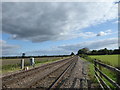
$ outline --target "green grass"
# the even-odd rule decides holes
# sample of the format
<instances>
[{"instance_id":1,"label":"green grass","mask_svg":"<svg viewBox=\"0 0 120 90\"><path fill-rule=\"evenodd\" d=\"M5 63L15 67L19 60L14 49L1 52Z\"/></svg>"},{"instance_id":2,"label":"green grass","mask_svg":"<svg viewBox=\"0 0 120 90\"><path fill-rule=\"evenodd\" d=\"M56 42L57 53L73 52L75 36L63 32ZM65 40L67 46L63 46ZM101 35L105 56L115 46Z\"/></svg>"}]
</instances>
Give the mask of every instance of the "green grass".
<instances>
[{"instance_id":1,"label":"green grass","mask_svg":"<svg viewBox=\"0 0 120 90\"><path fill-rule=\"evenodd\" d=\"M89 57L96 59L98 59L103 62L110 65L115 66L115 67L118 66L118 56L120 56L120 55L90 55Z\"/></svg>"},{"instance_id":2,"label":"green grass","mask_svg":"<svg viewBox=\"0 0 120 90\"><path fill-rule=\"evenodd\" d=\"M93 62L92 64L91 61L88 65L88 71L87 69L88 72L87 73L88 77L87 77L92 85L92 88L98 88L99 86L97 81L94 75L95 75L94 70ZM87 61L89 61L83 58L81 58L82 60Z\"/></svg>"},{"instance_id":3,"label":"green grass","mask_svg":"<svg viewBox=\"0 0 120 90\"><path fill-rule=\"evenodd\" d=\"M93 60L96 59L97 59L106 64L113 65L111 66L117 67L118 65L118 56L120 56L120 55L91 55L87 57L86 56L87 61L89 61L93 63ZM107 69L102 67L102 72L108 76L110 78L115 81L117 81L117 78L116 73L113 72ZM94 76L93 78L94 74L94 68L93 64L90 64L89 66L89 70L88 74L93 81L94 79L93 80ZM109 80L108 82L104 77L103 79L113 90L114 86L110 83L109 84Z\"/></svg>"},{"instance_id":4,"label":"green grass","mask_svg":"<svg viewBox=\"0 0 120 90\"><path fill-rule=\"evenodd\" d=\"M95 80L94 76L95 72L94 74L94 68L93 63L89 63L88 66L88 76L94 83ZM82 58L81 57L82 60L87 61L86 59Z\"/></svg>"},{"instance_id":5,"label":"green grass","mask_svg":"<svg viewBox=\"0 0 120 90\"><path fill-rule=\"evenodd\" d=\"M16 58L12 59L2 59L2 66L7 65L15 64L19 64L21 62L21 58ZM35 58L36 63L38 61L42 61L54 59L61 59L61 57L46 57L42 58ZM30 58L24 58L25 62L25 63L29 63L30 62ZM0 60L1 60L1 59L0 58Z\"/></svg>"},{"instance_id":6,"label":"green grass","mask_svg":"<svg viewBox=\"0 0 120 90\"><path fill-rule=\"evenodd\" d=\"M110 78L115 81L117 81L117 77L116 79L117 75L116 74L109 70L105 68L102 68L102 72L108 76ZM115 88L110 82L103 77L102 78L112 89Z\"/></svg>"},{"instance_id":7,"label":"green grass","mask_svg":"<svg viewBox=\"0 0 120 90\"><path fill-rule=\"evenodd\" d=\"M14 59L15 63L13 62L14 63L10 62L9 62L6 64L2 65L2 74L3 74L16 71L21 70L20 67L20 63L17 59L17 63ZM40 66L42 64L48 63L62 59L66 58L68 57L61 57L63 58L60 57L58 58L46 58L38 60L35 59L35 67ZM25 60L25 67L33 68L32 67L32 65L31 67L28 61L26 62ZM12 60L3 60L6 61L14 61Z\"/></svg>"},{"instance_id":8,"label":"green grass","mask_svg":"<svg viewBox=\"0 0 120 90\"><path fill-rule=\"evenodd\" d=\"M89 58L97 59L106 64L108 64L112 66L117 67L118 65L118 59L119 55L93 55L88 57L91 57ZM102 72L112 79L112 80L117 81L117 78L115 77L117 77L115 73L107 69L102 67ZM110 83L109 84L109 80L108 82L104 77L103 80L105 80L105 81L113 90L114 86Z\"/></svg>"}]
</instances>

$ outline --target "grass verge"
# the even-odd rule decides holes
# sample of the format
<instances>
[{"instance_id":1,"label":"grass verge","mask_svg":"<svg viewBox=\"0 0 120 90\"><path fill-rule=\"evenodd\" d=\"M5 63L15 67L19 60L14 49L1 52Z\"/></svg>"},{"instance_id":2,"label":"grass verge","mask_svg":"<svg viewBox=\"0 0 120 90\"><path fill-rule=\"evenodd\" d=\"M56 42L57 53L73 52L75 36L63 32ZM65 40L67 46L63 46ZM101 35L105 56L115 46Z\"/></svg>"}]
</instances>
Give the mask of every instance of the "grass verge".
<instances>
[{"instance_id":1,"label":"grass verge","mask_svg":"<svg viewBox=\"0 0 120 90\"><path fill-rule=\"evenodd\" d=\"M93 79L96 77L92 77L95 75L94 70L94 66L93 62L94 58L92 58L88 56L89 57L83 57L88 61L92 63L90 64L89 65L89 70L88 74L92 81L95 82L97 81ZM107 76L112 79L112 80L117 81L117 77L116 73L113 72L103 67L101 67L101 71L105 74L107 75L105 76ZM102 78L106 83L108 85L113 89L115 88L112 84L103 77ZM99 74L99 73L98 72L98 74Z\"/></svg>"},{"instance_id":2,"label":"grass verge","mask_svg":"<svg viewBox=\"0 0 120 90\"><path fill-rule=\"evenodd\" d=\"M88 78L90 82L91 86L91 88L98 88L98 86L99 86L97 81L94 75L95 75L94 70L93 62L92 64L89 60L90 63L88 65ZM89 61L83 58L80 58L83 60L88 62Z\"/></svg>"},{"instance_id":3,"label":"grass verge","mask_svg":"<svg viewBox=\"0 0 120 90\"><path fill-rule=\"evenodd\" d=\"M20 64L8 64L10 65L6 65L2 66L2 72L0 72L0 73L4 74L14 72L22 69L20 69ZM60 58L55 58L53 59L49 59L43 60L37 61L39 60L35 61L35 67L37 67L43 64L50 63L55 61L60 60ZM27 62L25 62L25 67L34 68L31 66L29 66L31 65ZM64 58L61 58L61 60L62 59Z\"/></svg>"},{"instance_id":4,"label":"grass verge","mask_svg":"<svg viewBox=\"0 0 120 90\"><path fill-rule=\"evenodd\" d=\"M104 63L108 64L112 66L117 67L118 65L118 58L120 55L119 54L115 55L90 55L88 56L94 59L97 59Z\"/></svg>"}]
</instances>

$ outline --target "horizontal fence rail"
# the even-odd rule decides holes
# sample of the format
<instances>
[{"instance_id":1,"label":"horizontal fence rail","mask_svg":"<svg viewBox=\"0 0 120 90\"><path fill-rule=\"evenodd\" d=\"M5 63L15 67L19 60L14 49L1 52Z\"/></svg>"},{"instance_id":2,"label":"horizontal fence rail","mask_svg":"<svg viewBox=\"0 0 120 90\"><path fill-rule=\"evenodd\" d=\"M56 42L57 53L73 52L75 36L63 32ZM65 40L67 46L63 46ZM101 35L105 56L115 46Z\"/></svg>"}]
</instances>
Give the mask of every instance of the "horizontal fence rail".
<instances>
[{"instance_id":1,"label":"horizontal fence rail","mask_svg":"<svg viewBox=\"0 0 120 90\"><path fill-rule=\"evenodd\" d=\"M100 62L95 59L94 62L94 67L95 71L93 72L95 72L95 76L101 87L102 88L105 90L105 88L109 88L107 89L111 90L110 86L106 84L106 83L103 79L103 77L108 81L115 87L118 89L120 89L120 85L109 77L105 74L102 72L102 67L103 67L109 70L115 72L119 77L120 73L120 70L112 66L108 65L105 64ZM99 73L99 74L98 75L98 73ZM118 79L118 78L117 77L117 79Z\"/></svg>"},{"instance_id":2,"label":"horizontal fence rail","mask_svg":"<svg viewBox=\"0 0 120 90\"><path fill-rule=\"evenodd\" d=\"M120 70L112 66L104 64L100 62L95 59L94 62L106 68L115 72L120 73Z\"/></svg>"}]
</instances>

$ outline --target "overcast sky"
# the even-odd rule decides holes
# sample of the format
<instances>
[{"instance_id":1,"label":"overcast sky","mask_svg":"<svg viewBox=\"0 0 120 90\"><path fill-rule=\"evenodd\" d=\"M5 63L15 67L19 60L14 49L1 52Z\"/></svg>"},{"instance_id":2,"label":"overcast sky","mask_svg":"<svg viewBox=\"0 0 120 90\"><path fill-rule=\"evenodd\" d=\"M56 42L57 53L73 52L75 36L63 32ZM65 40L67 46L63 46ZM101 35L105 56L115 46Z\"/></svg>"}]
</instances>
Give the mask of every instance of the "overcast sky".
<instances>
[{"instance_id":1,"label":"overcast sky","mask_svg":"<svg viewBox=\"0 0 120 90\"><path fill-rule=\"evenodd\" d=\"M86 47L92 50L93 49L100 49L104 48L113 49L118 48L118 16L118 5L113 2L73 2L61 2L63 3L49 2L3 2L2 5L2 39L0 43L3 48L2 47L2 52L3 56L16 55L22 55L20 54L25 51L26 55L57 55L70 54L71 52L75 52L75 53L80 49Z\"/></svg>"}]
</instances>

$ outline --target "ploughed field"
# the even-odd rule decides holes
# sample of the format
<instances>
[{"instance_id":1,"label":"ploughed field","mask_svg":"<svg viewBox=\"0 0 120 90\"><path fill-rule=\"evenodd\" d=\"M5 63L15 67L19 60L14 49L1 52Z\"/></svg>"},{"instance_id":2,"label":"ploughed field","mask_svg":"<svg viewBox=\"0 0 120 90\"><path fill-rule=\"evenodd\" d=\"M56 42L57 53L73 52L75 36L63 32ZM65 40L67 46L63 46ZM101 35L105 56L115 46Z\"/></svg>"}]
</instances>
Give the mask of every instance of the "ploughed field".
<instances>
[{"instance_id":1,"label":"ploughed field","mask_svg":"<svg viewBox=\"0 0 120 90\"><path fill-rule=\"evenodd\" d=\"M36 88L41 89L62 88L87 88L89 86L87 82L86 64L85 61L81 60L78 56L73 56L75 57L71 57L64 59L60 60L50 63L45 64L38 67L37 67L27 70L16 73L15 73L8 75L2 77L2 88Z\"/></svg>"}]
</instances>

